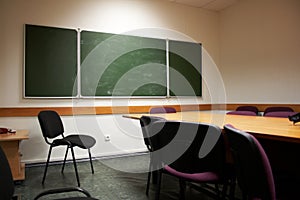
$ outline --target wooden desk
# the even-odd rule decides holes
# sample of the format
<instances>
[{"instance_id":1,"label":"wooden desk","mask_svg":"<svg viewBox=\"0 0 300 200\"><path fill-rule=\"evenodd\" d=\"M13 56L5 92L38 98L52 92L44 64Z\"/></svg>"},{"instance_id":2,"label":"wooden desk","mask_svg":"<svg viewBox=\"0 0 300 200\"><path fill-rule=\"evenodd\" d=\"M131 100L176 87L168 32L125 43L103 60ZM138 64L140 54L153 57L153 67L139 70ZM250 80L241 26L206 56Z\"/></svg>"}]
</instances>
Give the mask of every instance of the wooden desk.
<instances>
[{"instance_id":1,"label":"wooden desk","mask_svg":"<svg viewBox=\"0 0 300 200\"><path fill-rule=\"evenodd\" d=\"M227 115L224 113L217 113L213 111L209 112L205 111L200 112L196 111L191 111L187 112L182 112L163 114L152 114L151 115L156 116L162 117L168 120L177 120L195 122L199 122L215 124L221 128L226 124L231 124L237 128L243 130L252 134L259 138L275 140L283 141L287 142L300 143L300 124L295 125L286 118L265 117L261 116L253 116L231 115ZM124 117L135 119L139 119L143 115L150 115L151 114L147 114L131 114L127 115L124 115Z\"/></svg>"},{"instance_id":2,"label":"wooden desk","mask_svg":"<svg viewBox=\"0 0 300 200\"><path fill-rule=\"evenodd\" d=\"M28 132L27 130L19 130L15 133L4 134L0 134L0 144L2 148L6 155L9 162L13 177L14 181L18 181L26 179L25 178L25 164L21 162L21 154L19 150L19 143L23 140L29 139Z\"/></svg>"}]
</instances>

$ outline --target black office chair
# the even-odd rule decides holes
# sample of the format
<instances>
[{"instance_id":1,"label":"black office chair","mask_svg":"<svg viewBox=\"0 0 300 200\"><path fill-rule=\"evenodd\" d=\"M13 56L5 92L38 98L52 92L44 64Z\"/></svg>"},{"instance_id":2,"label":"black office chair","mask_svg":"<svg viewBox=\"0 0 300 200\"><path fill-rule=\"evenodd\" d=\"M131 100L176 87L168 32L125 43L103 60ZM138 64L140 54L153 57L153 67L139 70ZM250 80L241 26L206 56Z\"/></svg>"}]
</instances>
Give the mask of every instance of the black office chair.
<instances>
[{"instance_id":1,"label":"black office chair","mask_svg":"<svg viewBox=\"0 0 300 200\"><path fill-rule=\"evenodd\" d=\"M153 146L154 143L157 142L157 135L150 135L149 130L150 127L154 122L159 121L166 121L164 118L152 116L142 116L140 119L140 123L143 135L145 145L150 153L150 159L148 175L146 191L146 195L148 195L151 177L152 172L153 174L153 182L156 183L157 173L156 174L157 167L152 165L154 164L153 163L152 154L155 150Z\"/></svg>"},{"instance_id":2,"label":"black office chair","mask_svg":"<svg viewBox=\"0 0 300 200\"><path fill-rule=\"evenodd\" d=\"M16 200L21 199L21 196L17 195L14 194L14 190L15 190L13 178L9 163L5 154L1 146L0 147L0 199L3 200ZM40 197L52 194L62 193L73 192L77 191L85 195L85 197L80 197L81 200L98 200L96 199L91 197L91 195L85 190L81 188L77 187L70 187L66 188L60 188L44 191L35 197L35 200L39 199ZM64 198L64 200L77 200L80 198L78 197L66 197L68 198Z\"/></svg>"},{"instance_id":3,"label":"black office chair","mask_svg":"<svg viewBox=\"0 0 300 200\"><path fill-rule=\"evenodd\" d=\"M220 128L212 125L206 124L186 122L168 121L167 122L157 121L150 126L150 134L158 133L158 140L157 144L154 144L154 148L159 150L155 151L154 160L160 168L158 171L158 183L156 193L156 200L159 200L162 178L162 174L168 174L178 178L180 187L180 199L185 199L185 188L186 182L199 183L214 184L213 192L207 190L205 191L217 198L225 198L230 177L226 170L225 147ZM219 190L219 184L223 185L222 191ZM203 191L204 191L204 187L198 187Z\"/></svg>"},{"instance_id":4,"label":"black office chair","mask_svg":"<svg viewBox=\"0 0 300 200\"><path fill-rule=\"evenodd\" d=\"M1 146L0 147L0 192L1 200L15 200L19 199L18 196L14 195L14 183L12 173L10 168L9 163L5 154Z\"/></svg>"},{"instance_id":5,"label":"black office chair","mask_svg":"<svg viewBox=\"0 0 300 200\"><path fill-rule=\"evenodd\" d=\"M96 141L93 137L89 136L90 135L75 134L64 136L64 129L63 124L60 117L57 112L50 110L41 111L38 115L38 118L44 139L45 139L46 143L50 145L46 165L42 182L44 184L52 150L53 147L62 146L67 146L63 164L61 172L63 173L66 160L69 148L71 151L78 186L80 186L80 184L74 152L73 147L78 147L83 149L87 149L88 151L90 162L92 173L94 173L94 169L93 167L90 149L92 147L95 145Z\"/></svg>"},{"instance_id":6,"label":"black office chair","mask_svg":"<svg viewBox=\"0 0 300 200\"><path fill-rule=\"evenodd\" d=\"M242 191L243 197L244 200L252 200L256 199L269 200L276 200L275 185L271 167L267 156L263 148L255 137L243 131L239 130L235 128L231 125L225 125L224 128L226 137L228 138L229 146L232 153L234 164L236 167L236 171L238 183Z\"/></svg>"}]
</instances>

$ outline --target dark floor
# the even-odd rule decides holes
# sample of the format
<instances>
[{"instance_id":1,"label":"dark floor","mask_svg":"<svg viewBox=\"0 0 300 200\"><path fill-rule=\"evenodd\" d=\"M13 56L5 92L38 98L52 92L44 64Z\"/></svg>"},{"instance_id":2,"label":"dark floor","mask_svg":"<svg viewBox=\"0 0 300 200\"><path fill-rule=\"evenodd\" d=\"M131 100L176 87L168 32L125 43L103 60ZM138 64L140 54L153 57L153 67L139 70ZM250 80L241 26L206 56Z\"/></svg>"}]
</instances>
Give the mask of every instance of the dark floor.
<instances>
[{"instance_id":1,"label":"dark floor","mask_svg":"<svg viewBox=\"0 0 300 200\"><path fill-rule=\"evenodd\" d=\"M118 158L95 160L93 162L95 170L94 174L91 173L89 162L79 162L78 167L81 186L83 188L90 192L93 197L103 200L133 200L154 199L155 193L155 187L151 185L149 196L145 195L146 182L147 178L147 170L149 166L149 155L145 154L144 155L130 156ZM41 184L44 166L34 166L26 167L26 177L25 181L16 184L16 188L15 193L20 196L22 200L32 200L39 193L44 190L68 186L76 186L77 184L72 163L68 163L65 168L65 173L60 173L61 165L51 165L48 170L48 172L44 186ZM163 181L160 199L167 200L178 199L178 180L165 174ZM188 187L187 186L186 199L199 199L208 200L213 199L206 195Z\"/></svg>"},{"instance_id":2,"label":"dark floor","mask_svg":"<svg viewBox=\"0 0 300 200\"><path fill-rule=\"evenodd\" d=\"M90 192L92 196L101 200L149 200L154 199L155 193L155 186L151 185L150 192L148 198L145 194L147 171L149 164L149 154L142 154L144 155L128 156L119 158L95 160L93 161L95 170L94 174L91 173L89 162L79 162L78 167L81 186L83 188ZM49 189L70 186L76 186L77 184L72 163L68 163L63 174L60 172L61 168L61 164L49 166L48 172L44 186L41 184L44 166L26 166L26 180L22 182L16 183L15 194L21 196L21 200L32 200L36 195L42 191ZM166 175L163 178L160 200L172 200L178 199L178 180L170 176ZM187 187L186 196L187 200L192 199L211 200L212 198L194 189ZM236 197L240 196L237 188ZM46 200L51 198L42 198Z\"/></svg>"}]
</instances>

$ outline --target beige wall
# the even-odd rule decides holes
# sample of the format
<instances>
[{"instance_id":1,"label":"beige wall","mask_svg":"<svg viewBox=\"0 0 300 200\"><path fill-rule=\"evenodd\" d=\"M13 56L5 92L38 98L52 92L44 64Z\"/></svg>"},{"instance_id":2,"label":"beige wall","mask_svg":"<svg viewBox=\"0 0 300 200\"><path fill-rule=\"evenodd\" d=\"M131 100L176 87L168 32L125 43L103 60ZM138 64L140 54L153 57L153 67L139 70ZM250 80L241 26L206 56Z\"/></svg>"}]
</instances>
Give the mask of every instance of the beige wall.
<instances>
[{"instance_id":1,"label":"beige wall","mask_svg":"<svg viewBox=\"0 0 300 200\"><path fill-rule=\"evenodd\" d=\"M221 65L220 69L224 80L227 94L227 101L233 103L233 102L270 103L300 103L299 83L300 67L300 0L242 0L230 8L225 10L220 13L220 34L221 38L220 49L220 59Z\"/></svg>"},{"instance_id":2,"label":"beige wall","mask_svg":"<svg viewBox=\"0 0 300 200\"><path fill-rule=\"evenodd\" d=\"M2 77L0 80L0 90L1 94L8 94L0 98L0 107L31 106L64 106L73 104L72 100L26 100L22 98L23 56L23 28L24 24L31 24L89 30L105 32L139 34L160 38L181 39L191 39L195 41L203 43L204 47L217 65L219 61L219 16L217 13L165 1L145 0L35 0L2 0L0 8L1 21L0 54L0 73ZM161 100L134 100L129 103L126 101L119 101L118 104L158 104L179 103L174 100L163 101ZM197 103L210 103L212 94L208 90L215 91L215 89L210 89L205 86L204 91L203 98L199 98ZM111 103L105 100L94 101L95 105L106 105ZM208 62L203 68L212 68L212 62ZM88 104L83 99L82 104ZM203 73L208 72L205 69ZM206 60L210 60L208 56Z\"/></svg>"},{"instance_id":3,"label":"beige wall","mask_svg":"<svg viewBox=\"0 0 300 200\"><path fill-rule=\"evenodd\" d=\"M211 100L220 101L222 92L218 92L219 87L214 78L218 73L215 63L219 63L219 14L187 6L180 5L166 1L144 0L1 0L0 7L0 23L1 27L0 36L0 94L0 107L68 106L95 105L137 105L195 103L192 99L184 99L179 102L175 99L114 99L113 101L101 99L79 100L38 100L22 99L23 55L23 24L33 24L58 27L75 28L104 32L121 33L131 33L163 38L178 39L192 39L202 43L205 49L203 58L204 88L203 98L198 98L196 103L211 103ZM78 131L92 135L97 141L96 145L92 150L93 156L103 156L137 152L146 150L143 141L140 126L138 121L126 119L119 115L103 115L99 116L74 116L63 117L66 133ZM16 129L28 129L30 133L30 139L21 143L22 160L26 162L40 162L46 159L48 148L42 137L40 128L36 117L0 117L0 127L8 127ZM62 159L65 149L60 149L53 152L54 160ZM76 153L77 157L87 157L86 151L81 151L77 149ZM112 137L110 142L106 142L103 137L108 134Z\"/></svg>"},{"instance_id":4,"label":"beige wall","mask_svg":"<svg viewBox=\"0 0 300 200\"><path fill-rule=\"evenodd\" d=\"M177 38L184 35L202 43L207 56L204 60L203 72L205 77L203 98L199 98L199 103L210 103L214 96L221 92L218 84L214 84L214 80L221 78L217 76L209 75L220 70L226 86L227 102L232 103L299 103L300 95L298 91L298 76L300 69L300 28L299 24L300 14L300 0L242 0L219 13L211 12L166 1L112 0L108 1L104 0L65 0L61 1L55 0L2 0L0 8L0 22L1 26L0 49L0 94L10 94L0 97L0 107L23 106L56 106L73 105L71 100L26 100L22 99L23 55L23 27L24 23L71 28L78 28L105 32L122 33L146 29L142 34L153 35L148 29L159 30L153 32L158 37ZM171 100L165 101L147 100L147 104L168 103L175 103ZM134 100L129 103L136 105L145 104L144 100ZM110 103L102 100L94 104L105 105ZM224 98L215 97L218 102ZM129 102L120 101L121 105Z\"/></svg>"},{"instance_id":5,"label":"beige wall","mask_svg":"<svg viewBox=\"0 0 300 200\"><path fill-rule=\"evenodd\" d=\"M0 36L0 107L18 107L79 105L90 103L67 100L30 100L22 98L23 50L23 27L24 23L69 28L78 28L99 31L117 33L133 32L141 34L174 39L183 39L184 35L202 43L204 47L203 65L204 91L203 97L198 99L200 103L225 102L222 86L223 77L226 86L227 102L249 103L299 103L300 97L299 87L300 57L300 28L299 24L300 14L300 0L241 0L233 6L219 13L207 11L197 8L172 3L168 1L140 0L1 0L0 7L0 23L1 27ZM80 116L76 117L62 117L67 132L79 131L89 133L97 139L96 147L92 149L93 154L97 156L137 152L145 149L138 122L118 116ZM36 117L11 117L9 118L0 118L0 125L17 129L28 129L30 133L30 139L21 143L22 159L27 162L37 162L46 159L47 147L44 143ZM113 105L140 105L178 103L174 100L148 100L115 100ZM91 105L111 105L110 100L94 100ZM54 152L55 159L62 159L63 151ZM111 143L104 142L104 134L111 134ZM86 152L76 151L78 157L86 157ZM195 103L186 98L182 103ZM218 69L220 69L222 77L220 75Z\"/></svg>"}]
</instances>

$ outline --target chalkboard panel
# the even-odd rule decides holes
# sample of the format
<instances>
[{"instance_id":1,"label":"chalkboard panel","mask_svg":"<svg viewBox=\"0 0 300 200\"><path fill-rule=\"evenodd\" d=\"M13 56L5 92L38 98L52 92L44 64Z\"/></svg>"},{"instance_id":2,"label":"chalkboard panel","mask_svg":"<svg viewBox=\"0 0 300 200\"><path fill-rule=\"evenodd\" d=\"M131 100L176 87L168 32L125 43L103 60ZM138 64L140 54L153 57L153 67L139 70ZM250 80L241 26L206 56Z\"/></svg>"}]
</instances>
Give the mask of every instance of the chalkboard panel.
<instances>
[{"instance_id":1,"label":"chalkboard panel","mask_svg":"<svg viewBox=\"0 0 300 200\"><path fill-rule=\"evenodd\" d=\"M133 36L85 31L81 31L81 92L82 96L167 96L166 79L166 41L161 39L148 38Z\"/></svg>"},{"instance_id":2,"label":"chalkboard panel","mask_svg":"<svg viewBox=\"0 0 300 200\"><path fill-rule=\"evenodd\" d=\"M201 44L186 42L125 35L88 31L83 31L78 34L77 30L33 25L25 25L25 46L24 81L25 97L98 97L127 97L134 96L157 97L176 96L201 96L202 92L201 61ZM80 73L78 73L77 58L80 55ZM79 46L77 45L80 39ZM167 66L169 62L169 69Z\"/></svg>"},{"instance_id":3,"label":"chalkboard panel","mask_svg":"<svg viewBox=\"0 0 300 200\"><path fill-rule=\"evenodd\" d=\"M77 31L75 30L32 25L25 25L25 91L24 93L25 97L73 97L77 95L77 85L76 81L77 75Z\"/></svg>"},{"instance_id":4,"label":"chalkboard panel","mask_svg":"<svg viewBox=\"0 0 300 200\"><path fill-rule=\"evenodd\" d=\"M188 42L169 40L169 53L170 85L170 96L202 96L202 78L201 74L202 52L202 48L201 44Z\"/></svg>"}]
</instances>

